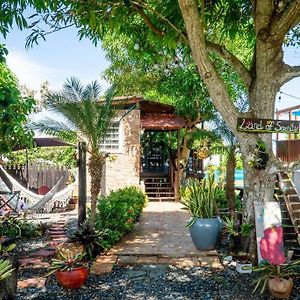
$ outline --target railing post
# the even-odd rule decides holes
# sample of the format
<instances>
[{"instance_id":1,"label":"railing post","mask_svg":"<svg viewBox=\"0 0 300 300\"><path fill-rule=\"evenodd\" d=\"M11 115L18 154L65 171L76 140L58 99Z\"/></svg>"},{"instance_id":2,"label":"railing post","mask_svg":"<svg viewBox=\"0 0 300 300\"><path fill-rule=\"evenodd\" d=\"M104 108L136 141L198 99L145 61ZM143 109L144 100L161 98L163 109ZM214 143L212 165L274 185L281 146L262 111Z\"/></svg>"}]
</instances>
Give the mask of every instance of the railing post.
<instances>
[{"instance_id":1,"label":"railing post","mask_svg":"<svg viewBox=\"0 0 300 300\"><path fill-rule=\"evenodd\" d=\"M87 195L86 170L86 143L84 142L79 142L78 145L78 194L79 198L78 205L78 226L81 225L86 218L86 203Z\"/></svg>"}]
</instances>

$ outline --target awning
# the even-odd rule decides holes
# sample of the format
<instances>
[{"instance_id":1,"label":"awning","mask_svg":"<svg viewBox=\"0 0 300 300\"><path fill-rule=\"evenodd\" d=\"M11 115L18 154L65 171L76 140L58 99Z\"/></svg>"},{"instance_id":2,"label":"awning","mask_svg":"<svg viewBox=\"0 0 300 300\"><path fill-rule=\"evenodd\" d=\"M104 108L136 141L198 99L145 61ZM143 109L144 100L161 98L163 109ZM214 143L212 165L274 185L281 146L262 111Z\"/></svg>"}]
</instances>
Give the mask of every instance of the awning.
<instances>
[{"instance_id":1,"label":"awning","mask_svg":"<svg viewBox=\"0 0 300 300\"><path fill-rule=\"evenodd\" d=\"M141 117L141 126L143 129L154 130L158 130L167 131L176 130L187 126L185 119L177 115L173 114L146 114L142 116Z\"/></svg>"},{"instance_id":2,"label":"awning","mask_svg":"<svg viewBox=\"0 0 300 300\"><path fill-rule=\"evenodd\" d=\"M34 146L35 147L50 147L67 146L71 146L75 147L75 145L64 141L57 138L49 137L45 137L41 138L33 138ZM14 147L13 151L23 150L24 149L29 148L21 144L21 146L18 146Z\"/></svg>"}]
</instances>

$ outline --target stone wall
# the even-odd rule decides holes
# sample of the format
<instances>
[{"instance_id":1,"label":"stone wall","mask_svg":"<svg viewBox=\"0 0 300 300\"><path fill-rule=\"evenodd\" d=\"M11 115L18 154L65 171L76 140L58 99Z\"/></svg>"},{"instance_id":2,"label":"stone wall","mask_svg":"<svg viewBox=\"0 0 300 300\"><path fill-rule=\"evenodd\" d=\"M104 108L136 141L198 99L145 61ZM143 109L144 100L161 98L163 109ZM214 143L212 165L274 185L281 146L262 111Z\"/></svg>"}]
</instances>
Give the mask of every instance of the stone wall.
<instances>
[{"instance_id":1,"label":"stone wall","mask_svg":"<svg viewBox=\"0 0 300 300\"><path fill-rule=\"evenodd\" d=\"M110 191L125 187L131 185L139 186L140 176L140 111L135 109L125 116L122 120L120 126L120 151L112 152L110 156L114 159L106 159L106 165L103 176L102 194L109 194Z\"/></svg>"}]
</instances>

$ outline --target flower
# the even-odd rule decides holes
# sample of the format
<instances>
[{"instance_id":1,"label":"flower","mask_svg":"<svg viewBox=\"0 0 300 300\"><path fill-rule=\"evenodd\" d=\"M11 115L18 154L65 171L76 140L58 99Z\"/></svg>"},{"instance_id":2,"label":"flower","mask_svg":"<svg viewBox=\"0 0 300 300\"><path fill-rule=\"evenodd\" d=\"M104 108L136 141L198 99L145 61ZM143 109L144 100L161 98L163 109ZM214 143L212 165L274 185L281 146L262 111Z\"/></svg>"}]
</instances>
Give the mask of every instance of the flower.
<instances>
[{"instance_id":1,"label":"flower","mask_svg":"<svg viewBox=\"0 0 300 300\"><path fill-rule=\"evenodd\" d=\"M264 237L261 239L260 244L260 250L262 258L270 263L274 265L280 265L284 263L285 263L285 256L283 250L283 231L282 226L273 226L264 230Z\"/></svg>"}]
</instances>

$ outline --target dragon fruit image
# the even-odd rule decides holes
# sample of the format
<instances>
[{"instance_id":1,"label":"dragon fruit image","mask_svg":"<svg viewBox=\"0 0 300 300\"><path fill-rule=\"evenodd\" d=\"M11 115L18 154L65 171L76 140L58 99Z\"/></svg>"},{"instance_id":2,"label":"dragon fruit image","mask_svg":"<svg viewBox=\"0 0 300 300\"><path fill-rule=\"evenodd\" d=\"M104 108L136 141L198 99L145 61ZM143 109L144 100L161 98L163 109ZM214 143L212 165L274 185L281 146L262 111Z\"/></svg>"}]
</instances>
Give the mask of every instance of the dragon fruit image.
<instances>
[{"instance_id":1,"label":"dragon fruit image","mask_svg":"<svg viewBox=\"0 0 300 300\"><path fill-rule=\"evenodd\" d=\"M276 265L280 265L285 262L285 256L283 250L283 231L282 226L273 226L264 230L264 236L260 241L260 249L261 255L263 259L269 261L271 264Z\"/></svg>"}]
</instances>

